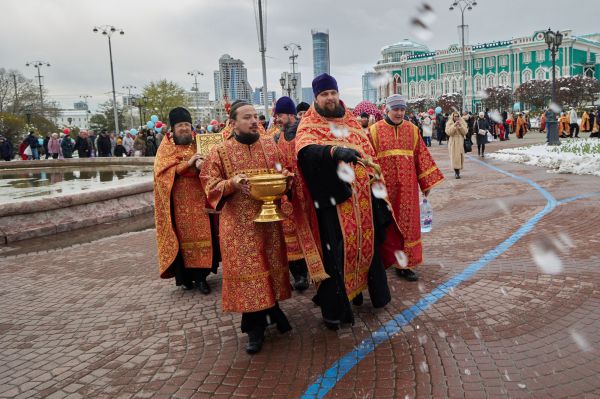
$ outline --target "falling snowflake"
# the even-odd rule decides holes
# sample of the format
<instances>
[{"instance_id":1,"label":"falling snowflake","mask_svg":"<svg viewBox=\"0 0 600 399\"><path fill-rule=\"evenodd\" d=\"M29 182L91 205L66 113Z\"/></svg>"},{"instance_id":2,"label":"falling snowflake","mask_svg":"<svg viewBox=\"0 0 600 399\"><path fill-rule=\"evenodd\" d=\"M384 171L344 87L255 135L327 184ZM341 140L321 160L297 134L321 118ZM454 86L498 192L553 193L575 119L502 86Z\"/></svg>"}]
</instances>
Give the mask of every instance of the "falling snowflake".
<instances>
[{"instance_id":1,"label":"falling snowflake","mask_svg":"<svg viewBox=\"0 0 600 399\"><path fill-rule=\"evenodd\" d=\"M418 284L418 288L421 293L425 293L426 292L426 288L424 283L420 282Z\"/></svg>"},{"instance_id":2,"label":"falling snowflake","mask_svg":"<svg viewBox=\"0 0 600 399\"><path fill-rule=\"evenodd\" d=\"M399 250L400 251L395 251L394 254L397 262L401 269L402 268L407 268L408 264L408 258L404 252Z\"/></svg>"},{"instance_id":3,"label":"falling snowflake","mask_svg":"<svg viewBox=\"0 0 600 399\"><path fill-rule=\"evenodd\" d=\"M561 259L557 255L553 248L545 241L531 244L529 247L533 260L539 269L544 273L554 275L559 274L563 271L563 267Z\"/></svg>"},{"instance_id":4,"label":"falling snowflake","mask_svg":"<svg viewBox=\"0 0 600 399\"><path fill-rule=\"evenodd\" d=\"M488 114L491 119L497 123L503 123L503 119L501 114L498 110L494 109Z\"/></svg>"},{"instance_id":5,"label":"falling snowflake","mask_svg":"<svg viewBox=\"0 0 600 399\"><path fill-rule=\"evenodd\" d=\"M334 206L336 205L336 201L334 197L330 197L330 203Z\"/></svg>"},{"instance_id":6,"label":"falling snowflake","mask_svg":"<svg viewBox=\"0 0 600 399\"><path fill-rule=\"evenodd\" d=\"M424 361L422 361L419 366L420 371L424 373L427 373L429 369L427 363Z\"/></svg>"},{"instance_id":7,"label":"falling snowflake","mask_svg":"<svg viewBox=\"0 0 600 399\"><path fill-rule=\"evenodd\" d=\"M444 332L446 331L444 331L440 329L439 331L438 329L438 335L442 338L446 338L447 336L448 335Z\"/></svg>"},{"instance_id":8,"label":"falling snowflake","mask_svg":"<svg viewBox=\"0 0 600 399\"><path fill-rule=\"evenodd\" d=\"M329 252L331 249L331 247L329 243L326 244L326 248Z\"/></svg>"},{"instance_id":9,"label":"falling snowflake","mask_svg":"<svg viewBox=\"0 0 600 399\"><path fill-rule=\"evenodd\" d=\"M421 345L425 345L423 344L427 343L427 336L425 335L420 335L418 338L418 340L420 344Z\"/></svg>"},{"instance_id":10,"label":"falling snowflake","mask_svg":"<svg viewBox=\"0 0 600 399\"><path fill-rule=\"evenodd\" d=\"M314 205L316 209L319 209L319 205L318 201L314 201Z\"/></svg>"},{"instance_id":11,"label":"falling snowflake","mask_svg":"<svg viewBox=\"0 0 600 399\"><path fill-rule=\"evenodd\" d=\"M525 389L526 388L526 384L520 383L518 383L517 386L522 389Z\"/></svg>"},{"instance_id":12,"label":"falling snowflake","mask_svg":"<svg viewBox=\"0 0 600 399\"><path fill-rule=\"evenodd\" d=\"M437 16L434 11L432 7L427 3L423 2L417 9L418 15L411 20L411 24L412 30L413 35L421 40L425 41L429 41L433 36L433 32L431 31L431 27L437 19Z\"/></svg>"},{"instance_id":13,"label":"falling snowflake","mask_svg":"<svg viewBox=\"0 0 600 399\"><path fill-rule=\"evenodd\" d=\"M507 290L503 287L501 287L500 290L503 295L506 296L508 295Z\"/></svg>"},{"instance_id":14,"label":"falling snowflake","mask_svg":"<svg viewBox=\"0 0 600 399\"><path fill-rule=\"evenodd\" d=\"M504 377L506 380L507 381L511 381L511 379L506 369L504 371Z\"/></svg>"},{"instance_id":15,"label":"falling snowflake","mask_svg":"<svg viewBox=\"0 0 600 399\"><path fill-rule=\"evenodd\" d=\"M383 199L387 198L388 196L387 190L385 184L381 182L375 182L371 187L373 194L376 198Z\"/></svg>"},{"instance_id":16,"label":"falling snowflake","mask_svg":"<svg viewBox=\"0 0 600 399\"><path fill-rule=\"evenodd\" d=\"M344 162L340 162L337 169L337 173L339 178L343 181L350 184L354 182L355 178L355 173L352 167Z\"/></svg>"},{"instance_id":17,"label":"falling snowflake","mask_svg":"<svg viewBox=\"0 0 600 399\"><path fill-rule=\"evenodd\" d=\"M576 344L579 349L584 352L588 352L591 351L591 346L590 344L584 336L579 333L575 331L571 331L570 334L572 339Z\"/></svg>"},{"instance_id":18,"label":"falling snowflake","mask_svg":"<svg viewBox=\"0 0 600 399\"><path fill-rule=\"evenodd\" d=\"M350 136L350 134L347 128L343 126L339 126L333 123L330 123L329 125L331 133L337 138L345 138Z\"/></svg>"},{"instance_id":19,"label":"falling snowflake","mask_svg":"<svg viewBox=\"0 0 600 399\"><path fill-rule=\"evenodd\" d=\"M471 375L471 372L468 368L464 370L465 375Z\"/></svg>"},{"instance_id":20,"label":"falling snowflake","mask_svg":"<svg viewBox=\"0 0 600 399\"><path fill-rule=\"evenodd\" d=\"M275 163L275 170L279 172L281 172L283 169L281 164L279 163Z\"/></svg>"},{"instance_id":21,"label":"falling snowflake","mask_svg":"<svg viewBox=\"0 0 600 399\"><path fill-rule=\"evenodd\" d=\"M549 107L553 112L558 114L562 112L562 108L557 103L551 102L549 105Z\"/></svg>"}]
</instances>

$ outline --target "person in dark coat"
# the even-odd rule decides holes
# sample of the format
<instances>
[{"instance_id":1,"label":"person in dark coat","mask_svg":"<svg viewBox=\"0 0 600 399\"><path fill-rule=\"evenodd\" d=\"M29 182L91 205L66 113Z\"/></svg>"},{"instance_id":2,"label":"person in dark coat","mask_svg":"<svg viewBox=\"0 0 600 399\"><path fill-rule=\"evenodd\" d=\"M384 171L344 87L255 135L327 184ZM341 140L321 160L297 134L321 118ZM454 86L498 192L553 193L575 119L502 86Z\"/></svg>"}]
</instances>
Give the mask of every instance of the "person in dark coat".
<instances>
[{"instance_id":1,"label":"person in dark coat","mask_svg":"<svg viewBox=\"0 0 600 399\"><path fill-rule=\"evenodd\" d=\"M30 131L29 135L26 137L25 141L28 145L30 148L32 154L29 157L29 159L34 159L39 160L40 158L39 151L39 147L40 147L38 139L33 131Z\"/></svg>"},{"instance_id":2,"label":"person in dark coat","mask_svg":"<svg viewBox=\"0 0 600 399\"><path fill-rule=\"evenodd\" d=\"M118 138L116 142L115 150L114 153L115 157L120 157L127 156L127 152L125 148L122 144L122 139L120 138Z\"/></svg>"},{"instance_id":3,"label":"person in dark coat","mask_svg":"<svg viewBox=\"0 0 600 399\"><path fill-rule=\"evenodd\" d=\"M111 152L111 143L110 138L106 131L107 130L103 130L97 140L98 156L101 157L109 157L112 155Z\"/></svg>"},{"instance_id":4,"label":"person in dark coat","mask_svg":"<svg viewBox=\"0 0 600 399\"><path fill-rule=\"evenodd\" d=\"M70 137L71 136L65 135L67 136L63 137L60 144L63 156L65 159L70 158L72 158L72 155L74 147L73 143Z\"/></svg>"},{"instance_id":5,"label":"person in dark coat","mask_svg":"<svg viewBox=\"0 0 600 399\"><path fill-rule=\"evenodd\" d=\"M478 156L484 157L485 147L486 142L487 144L487 134L490 130L490 126L488 121L485 117L484 112L480 112L478 117L474 123L473 129L476 136L477 145L478 151Z\"/></svg>"},{"instance_id":6,"label":"person in dark coat","mask_svg":"<svg viewBox=\"0 0 600 399\"><path fill-rule=\"evenodd\" d=\"M48 149L48 145L50 138L50 136L48 135L46 135L43 141L43 147L45 155L45 159L49 159L50 155Z\"/></svg>"},{"instance_id":7,"label":"person in dark coat","mask_svg":"<svg viewBox=\"0 0 600 399\"><path fill-rule=\"evenodd\" d=\"M78 151L79 158L87 158L91 157L92 150L92 146L91 141L88 136L89 133L86 131L81 131L78 136L75 142L74 151Z\"/></svg>"},{"instance_id":8,"label":"person in dark coat","mask_svg":"<svg viewBox=\"0 0 600 399\"><path fill-rule=\"evenodd\" d=\"M439 145L442 145L442 141L444 140L445 134L445 122L444 117L442 113L440 113L436 115L436 134Z\"/></svg>"},{"instance_id":9,"label":"person in dark coat","mask_svg":"<svg viewBox=\"0 0 600 399\"><path fill-rule=\"evenodd\" d=\"M5 161L9 161L12 159L13 155L13 150L12 145L9 140L4 137L0 136L0 158L4 160Z\"/></svg>"}]
</instances>

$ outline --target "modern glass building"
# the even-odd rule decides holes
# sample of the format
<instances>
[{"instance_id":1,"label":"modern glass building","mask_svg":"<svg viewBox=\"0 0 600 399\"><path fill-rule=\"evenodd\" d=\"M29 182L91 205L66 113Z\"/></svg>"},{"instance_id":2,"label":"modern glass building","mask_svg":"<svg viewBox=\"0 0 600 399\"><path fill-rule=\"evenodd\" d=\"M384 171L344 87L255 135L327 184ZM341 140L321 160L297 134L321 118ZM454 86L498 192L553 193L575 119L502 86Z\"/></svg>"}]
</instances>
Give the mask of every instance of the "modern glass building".
<instances>
[{"instance_id":1,"label":"modern glass building","mask_svg":"<svg viewBox=\"0 0 600 399\"><path fill-rule=\"evenodd\" d=\"M323 73L330 73L330 61L329 38L329 32L324 30L324 32L312 29L311 34L312 34L313 48L313 63L314 77L315 77Z\"/></svg>"},{"instance_id":2,"label":"modern glass building","mask_svg":"<svg viewBox=\"0 0 600 399\"><path fill-rule=\"evenodd\" d=\"M466 110L479 111L484 91L487 87L508 86L514 89L523 83L534 79L539 80L552 78L552 65L550 53L544 39L544 31L536 31L530 36L501 41L465 46L466 92ZM456 44L450 45L447 49L431 51L424 45L405 39L403 41L384 47L381 52L381 58L374 67L376 73L380 76L390 76L383 85L376 87L378 103L383 102L387 96L397 93L405 95L407 99L424 98L437 98L446 93L462 93L461 47ZM564 36L562 45L556 58L556 77L582 75L600 78L600 33L596 33L579 36L572 35L572 30L562 31Z\"/></svg>"},{"instance_id":3,"label":"modern glass building","mask_svg":"<svg viewBox=\"0 0 600 399\"><path fill-rule=\"evenodd\" d=\"M362 77L362 98L373 103L378 103L377 75L375 72L366 72Z\"/></svg>"},{"instance_id":4,"label":"modern glass building","mask_svg":"<svg viewBox=\"0 0 600 399\"><path fill-rule=\"evenodd\" d=\"M247 80L247 70L244 66L244 61L237 59L233 59L230 55L226 54L219 59L219 71L214 71L214 79L216 99L218 101L222 100L224 95L227 95L228 100L232 102L236 100L241 100L252 101L252 89Z\"/></svg>"}]
</instances>

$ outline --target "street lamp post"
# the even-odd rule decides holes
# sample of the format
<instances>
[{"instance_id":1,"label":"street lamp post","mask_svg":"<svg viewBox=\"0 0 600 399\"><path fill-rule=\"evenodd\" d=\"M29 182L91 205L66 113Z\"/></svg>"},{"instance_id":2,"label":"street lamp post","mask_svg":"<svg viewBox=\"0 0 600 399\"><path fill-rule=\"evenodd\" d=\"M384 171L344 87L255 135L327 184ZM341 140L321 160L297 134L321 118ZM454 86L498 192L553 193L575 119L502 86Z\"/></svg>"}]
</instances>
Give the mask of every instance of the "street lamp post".
<instances>
[{"instance_id":1,"label":"street lamp post","mask_svg":"<svg viewBox=\"0 0 600 399\"><path fill-rule=\"evenodd\" d=\"M124 35L123 29L118 29L111 25L104 25L102 26L98 26L93 28L93 32L96 33L101 32L102 35L107 36L108 40L109 50L110 65L111 71L112 91L113 97L113 108L115 127L115 134L118 134L120 130L119 125L117 108L116 95L115 85L114 80L114 70L113 66L112 53L111 38L112 34L118 31L120 35Z\"/></svg>"},{"instance_id":2,"label":"street lamp post","mask_svg":"<svg viewBox=\"0 0 600 399\"><path fill-rule=\"evenodd\" d=\"M37 69L38 73L37 78L38 78L40 97L40 112L42 117L44 116L43 93L42 77L40 68L44 66L49 67L51 66L50 63L43 61L31 61L26 63L26 67L32 66Z\"/></svg>"},{"instance_id":3,"label":"street lamp post","mask_svg":"<svg viewBox=\"0 0 600 399\"><path fill-rule=\"evenodd\" d=\"M89 129L89 112L90 114L88 103L88 98L89 98L93 97L89 95L81 95L78 97L83 98L86 106L86 129Z\"/></svg>"},{"instance_id":4,"label":"street lamp post","mask_svg":"<svg viewBox=\"0 0 600 399\"><path fill-rule=\"evenodd\" d=\"M556 55L562 43L563 35L560 31L553 32L550 28L544 34L546 43L551 53L552 65L552 103L546 112L547 140L549 145L561 145L558 134L558 123L555 111L552 109L556 107L556 78L555 74L556 64Z\"/></svg>"},{"instance_id":5,"label":"street lamp post","mask_svg":"<svg viewBox=\"0 0 600 399\"><path fill-rule=\"evenodd\" d=\"M196 120L194 125L199 122L200 118L200 113L199 109L200 105L199 97L198 78L198 76L204 76L203 72L196 70L194 70L186 73L189 75L194 77L194 86L193 90L195 93L195 102L196 114L195 118Z\"/></svg>"},{"instance_id":6,"label":"street lamp post","mask_svg":"<svg viewBox=\"0 0 600 399\"><path fill-rule=\"evenodd\" d=\"M265 31L265 27L266 21L263 20L266 19L266 12L263 12L263 4L262 0L255 0L255 12L257 16L256 20L258 24L257 28L259 36L259 51L261 54L262 71L263 83L263 94L265 110L265 115L268 120L270 115L269 116L268 94L267 83L266 62L266 58Z\"/></svg>"},{"instance_id":7,"label":"street lamp post","mask_svg":"<svg viewBox=\"0 0 600 399\"><path fill-rule=\"evenodd\" d=\"M295 52L302 50L301 45L294 43L288 43L283 48L287 51L291 51L289 58L291 62L292 70L292 75L293 85L292 96L295 102L299 102L299 100L296 89L297 80L296 71L296 60L299 55Z\"/></svg>"},{"instance_id":8,"label":"street lamp post","mask_svg":"<svg viewBox=\"0 0 600 399\"><path fill-rule=\"evenodd\" d=\"M284 76L285 72L280 79L280 84L282 88L282 93L287 91L288 97L292 97L292 93L296 92L297 81L298 83L297 78L293 75L291 75L291 80L289 74Z\"/></svg>"},{"instance_id":9,"label":"street lamp post","mask_svg":"<svg viewBox=\"0 0 600 399\"><path fill-rule=\"evenodd\" d=\"M131 90L133 89L137 89L137 87L132 85L124 85L126 86L122 86L122 88L128 91L128 101L130 105L129 107L130 119L130 128L133 128L134 123L133 118L133 114L132 107L133 109L132 101Z\"/></svg>"},{"instance_id":10,"label":"street lamp post","mask_svg":"<svg viewBox=\"0 0 600 399\"><path fill-rule=\"evenodd\" d=\"M468 10L472 10L474 6L477 6L477 1L473 0L458 0L453 2L449 9L451 11L457 8L461 11L461 23L460 27L461 31L461 46L462 86L462 92L464 93L462 97L462 112L464 113L466 109L466 103L465 99L467 90L466 89L466 80L465 57L465 32L464 13Z\"/></svg>"}]
</instances>

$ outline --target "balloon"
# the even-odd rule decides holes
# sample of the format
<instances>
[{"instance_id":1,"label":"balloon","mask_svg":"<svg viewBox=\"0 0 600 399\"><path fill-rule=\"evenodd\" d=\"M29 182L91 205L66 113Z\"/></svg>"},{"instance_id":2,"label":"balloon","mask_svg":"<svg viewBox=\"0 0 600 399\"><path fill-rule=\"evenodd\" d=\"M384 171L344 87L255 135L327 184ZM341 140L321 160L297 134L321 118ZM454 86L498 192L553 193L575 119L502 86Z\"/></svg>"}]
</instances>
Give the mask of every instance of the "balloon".
<instances>
[{"instance_id":1,"label":"balloon","mask_svg":"<svg viewBox=\"0 0 600 399\"><path fill-rule=\"evenodd\" d=\"M435 109L435 113L437 114L441 114L442 112L442 108L439 106L438 105Z\"/></svg>"},{"instance_id":2,"label":"balloon","mask_svg":"<svg viewBox=\"0 0 600 399\"><path fill-rule=\"evenodd\" d=\"M213 129L213 125L212 124L207 126L207 131L211 133L212 133Z\"/></svg>"},{"instance_id":3,"label":"balloon","mask_svg":"<svg viewBox=\"0 0 600 399\"><path fill-rule=\"evenodd\" d=\"M159 119L157 115L152 115L150 119L151 121L155 123L155 121L156 123Z\"/></svg>"},{"instance_id":4,"label":"balloon","mask_svg":"<svg viewBox=\"0 0 600 399\"><path fill-rule=\"evenodd\" d=\"M160 127L155 126L154 129L156 133L160 133L162 130L162 128Z\"/></svg>"},{"instance_id":5,"label":"balloon","mask_svg":"<svg viewBox=\"0 0 600 399\"><path fill-rule=\"evenodd\" d=\"M130 134L134 136L136 136L138 132L136 129L130 129Z\"/></svg>"},{"instance_id":6,"label":"balloon","mask_svg":"<svg viewBox=\"0 0 600 399\"><path fill-rule=\"evenodd\" d=\"M217 120L213 119L212 121L211 119L210 125L218 125L219 123Z\"/></svg>"},{"instance_id":7,"label":"balloon","mask_svg":"<svg viewBox=\"0 0 600 399\"><path fill-rule=\"evenodd\" d=\"M154 121L148 121L146 125L149 129L150 129L154 128L155 124Z\"/></svg>"},{"instance_id":8,"label":"balloon","mask_svg":"<svg viewBox=\"0 0 600 399\"><path fill-rule=\"evenodd\" d=\"M517 112L520 111L521 107L520 108L520 103L515 103L513 107L513 110Z\"/></svg>"},{"instance_id":9,"label":"balloon","mask_svg":"<svg viewBox=\"0 0 600 399\"><path fill-rule=\"evenodd\" d=\"M70 133L70 129L69 128L65 128L63 131L64 134L68 135Z\"/></svg>"},{"instance_id":10,"label":"balloon","mask_svg":"<svg viewBox=\"0 0 600 399\"><path fill-rule=\"evenodd\" d=\"M428 111L429 116L430 115L433 115L434 113L434 109L430 108Z\"/></svg>"},{"instance_id":11,"label":"balloon","mask_svg":"<svg viewBox=\"0 0 600 399\"><path fill-rule=\"evenodd\" d=\"M512 120L511 119L507 119L506 122L508 125L512 124Z\"/></svg>"},{"instance_id":12,"label":"balloon","mask_svg":"<svg viewBox=\"0 0 600 399\"><path fill-rule=\"evenodd\" d=\"M163 125L164 124L160 121L156 121L158 122L155 122L155 127L157 128L161 128Z\"/></svg>"}]
</instances>

